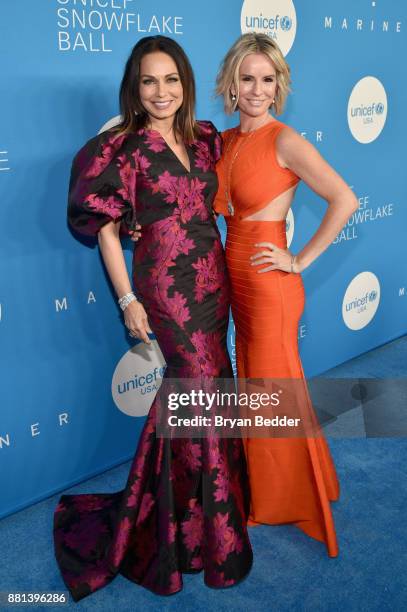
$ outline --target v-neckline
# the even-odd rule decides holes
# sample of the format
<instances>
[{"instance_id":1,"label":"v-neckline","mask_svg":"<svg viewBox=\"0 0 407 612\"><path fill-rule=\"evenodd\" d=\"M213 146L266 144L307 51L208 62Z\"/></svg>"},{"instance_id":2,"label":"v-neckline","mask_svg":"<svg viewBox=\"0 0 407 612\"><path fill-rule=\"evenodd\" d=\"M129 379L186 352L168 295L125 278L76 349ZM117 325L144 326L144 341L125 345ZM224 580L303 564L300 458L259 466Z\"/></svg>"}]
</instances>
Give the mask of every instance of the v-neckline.
<instances>
[{"instance_id":1,"label":"v-neckline","mask_svg":"<svg viewBox=\"0 0 407 612\"><path fill-rule=\"evenodd\" d=\"M147 132L148 131L157 133L165 144L167 148L171 153L178 163L188 175L190 175L192 171L192 165L191 158L188 146L184 143L186 153L188 158L189 164L189 169L187 168L172 148L167 142L160 132L157 130L145 128Z\"/></svg>"},{"instance_id":2,"label":"v-neckline","mask_svg":"<svg viewBox=\"0 0 407 612\"><path fill-rule=\"evenodd\" d=\"M189 163L189 169L187 168L172 148L163 137L162 138L166 145L169 150L177 161L187 174L191 174L192 165L190 156L189 151L187 147L188 146L184 144L188 159Z\"/></svg>"}]
</instances>

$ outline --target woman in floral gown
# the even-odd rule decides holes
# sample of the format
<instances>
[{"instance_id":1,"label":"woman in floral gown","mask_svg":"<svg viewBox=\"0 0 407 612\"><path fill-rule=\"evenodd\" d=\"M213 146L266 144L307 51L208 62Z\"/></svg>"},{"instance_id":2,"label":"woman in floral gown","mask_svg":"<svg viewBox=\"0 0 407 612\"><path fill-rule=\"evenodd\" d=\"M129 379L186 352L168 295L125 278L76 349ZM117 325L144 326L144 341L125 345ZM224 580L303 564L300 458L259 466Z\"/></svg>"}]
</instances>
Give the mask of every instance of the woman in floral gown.
<instances>
[{"instance_id":1,"label":"woman in floral gown","mask_svg":"<svg viewBox=\"0 0 407 612\"><path fill-rule=\"evenodd\" d=\"M220 155L220 139L212 123L194 120L195 83L187 57L175 41L159 36L143 38L133 49L126 66L120 93L122 124L91 139L75 157L71 175L68 216L70 225L81 234L97 235L103 258L118 297L131 294L123 316L130 335L149 342L148 333L153 330L167 363L164 379L209 379L233 377L226 347L229 295L223 252L211 205L217 188L215 164ZM196 438L158 437L155 427L159 412L166 409L165 400L159 392L148 414L124 490L113 493L63 495L54 514L55 555L64 580L75 602L107 584L118 573L158 594L169 595L182 589L182 573L204 572L205 583L211 587L231 587L246 576L252 565L252 553L246 527L249 503L245 458L241 439L222 439L213 435ZM120 244L119 229L131 230L137 221L142 227L142 237L133 254L133 278L138 300L133 298Z\"/></svg>"}]
</instances>

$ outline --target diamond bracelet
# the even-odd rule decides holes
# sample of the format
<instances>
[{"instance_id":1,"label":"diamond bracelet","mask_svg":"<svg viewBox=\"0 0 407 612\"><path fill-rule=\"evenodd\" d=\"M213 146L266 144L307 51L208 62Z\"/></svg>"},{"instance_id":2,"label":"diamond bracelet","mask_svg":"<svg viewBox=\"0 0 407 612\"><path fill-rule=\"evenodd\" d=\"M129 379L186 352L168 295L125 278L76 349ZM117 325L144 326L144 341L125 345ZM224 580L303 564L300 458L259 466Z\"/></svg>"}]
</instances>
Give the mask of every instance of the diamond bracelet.
<instances>
[{"instance_id":1,"label":"diamond bracelet","mask_svg":"<svg viewBox=\"0 0 407 612\"><path fill-rule=\"evenodd\" d=\"M118 302L122 311L124 311L127 307L132 301L138 301L134 293L133 292L129 292L118 299Z\"/></svg>"}]
</instances>

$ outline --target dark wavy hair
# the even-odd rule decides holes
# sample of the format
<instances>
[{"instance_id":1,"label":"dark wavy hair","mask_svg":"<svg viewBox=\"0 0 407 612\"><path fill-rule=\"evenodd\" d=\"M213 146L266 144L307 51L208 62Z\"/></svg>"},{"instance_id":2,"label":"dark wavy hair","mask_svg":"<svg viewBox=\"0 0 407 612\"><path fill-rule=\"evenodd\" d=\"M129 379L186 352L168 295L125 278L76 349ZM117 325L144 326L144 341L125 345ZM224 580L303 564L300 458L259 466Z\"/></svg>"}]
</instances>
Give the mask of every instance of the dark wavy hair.
<instances>
[{"instance_id":1,"label":"dark wavy hair","mask_svg":"<svg viewBox=\"0 0 407 612\"><path fill-rule=\"evenodd\" d=\"M177 67L183 89L183 103L176 113L174 121L174 129L175 137L179 132L184 142L189 143L195 140L199 133L199 127L195 119L195 106L196 94L194 74L190 63L186 54L180 45L174 40L168 37L159 35L144 37L134 46L126 64L121 84L119 97L122 120L115 130L121 133L134 132L146 126L148 119L148 114L142 105L139 92L140 72L141 59L147 54L159 51L167 54L173 59Z\"/></svg>"}]
</instances>

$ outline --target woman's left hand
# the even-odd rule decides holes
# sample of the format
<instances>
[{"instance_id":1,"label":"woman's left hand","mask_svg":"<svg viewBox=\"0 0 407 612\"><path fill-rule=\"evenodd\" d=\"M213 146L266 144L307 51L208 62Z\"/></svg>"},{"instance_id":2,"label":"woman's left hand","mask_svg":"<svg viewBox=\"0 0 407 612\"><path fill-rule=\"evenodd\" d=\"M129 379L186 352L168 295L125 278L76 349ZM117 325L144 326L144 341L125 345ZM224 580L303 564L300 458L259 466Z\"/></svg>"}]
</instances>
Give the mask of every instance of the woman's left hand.
<instances>
[{"instance_id":1,"label":"woman's left hand","mask_svg":"<svg viewBox=\"0 0 407 612\"><path fill-rule=\"evenodd\" d=\"M263 242L261 243L257 243L253 246L260 247L264 247L262 250L250 257L252 267L253 266L257 266L263 264L271 264L257 271L258 273L262 273L274 270L281 270L285 272L289 272L300 273L298 262L294 259L293 267L292 265L293 254L287 249L281 249L274 244L269 242Z\"/></svg>"}]
</instances>

